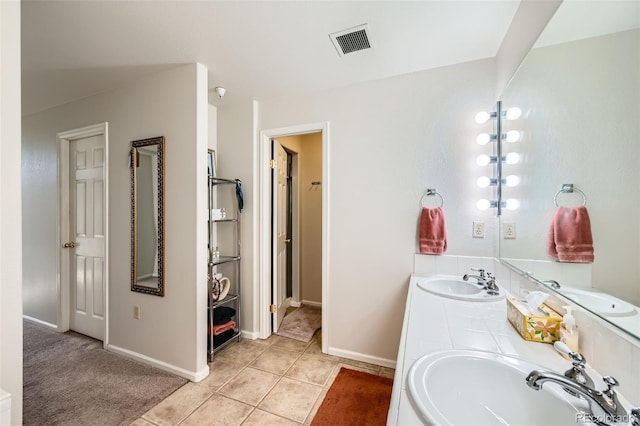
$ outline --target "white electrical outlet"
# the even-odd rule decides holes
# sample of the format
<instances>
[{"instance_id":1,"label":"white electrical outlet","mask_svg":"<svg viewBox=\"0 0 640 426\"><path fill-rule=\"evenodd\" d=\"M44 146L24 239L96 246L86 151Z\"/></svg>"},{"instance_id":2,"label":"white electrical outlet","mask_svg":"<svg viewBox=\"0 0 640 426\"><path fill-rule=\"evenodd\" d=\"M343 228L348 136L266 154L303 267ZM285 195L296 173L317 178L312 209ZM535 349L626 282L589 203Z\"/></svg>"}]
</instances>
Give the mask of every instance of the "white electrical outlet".
<instances>
[{"instance_id":1,"label":"white electrical outlet","mask_svg":"<svg viewBox=\"0 0 640 426\"><path fill-rule=\"evenodd\" d=\"M503 238L506 239L516 239L516 226L515 222L504 222L503 225Z\"/></svg>"},{"instance_id":2,"label":"white electrical outlet","mask_svg":"<svg viewBox=\"0 0 640 426\"><path fill-rule=\"evenodd\" d=\"M140 318L140 306L138 305L134 305L133 308L133 318L137 320L141 319Z\"/></svg>"},{"instance_id":3,"label":"white electrical outlet","mask_svg":"<svg viewBox=\"0 0 640 426\"><path fill-rule=\"evenodd\" d=\"M485 224L484 222L480 222L474 221L473 223L473 227L472 234L473 238L484 238L485 234Z\"/></svg>"}]
</instances>

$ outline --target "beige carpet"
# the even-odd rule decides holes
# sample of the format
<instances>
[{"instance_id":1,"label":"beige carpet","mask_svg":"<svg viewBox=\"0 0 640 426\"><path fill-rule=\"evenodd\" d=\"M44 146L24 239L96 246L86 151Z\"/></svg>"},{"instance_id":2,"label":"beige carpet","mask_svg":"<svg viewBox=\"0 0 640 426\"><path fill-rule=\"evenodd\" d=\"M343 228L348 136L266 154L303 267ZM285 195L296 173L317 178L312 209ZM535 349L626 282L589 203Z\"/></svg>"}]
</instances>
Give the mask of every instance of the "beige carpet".
<instances>
[{"instance_id":1,"label":"beige carpet","mask_svg":"<svg viewBox=\"0 0 640 426\"><path fill-rule=\"evenodd\" d=\"M104 350L100 341L72 332L62 334L26 321L24 325L24 376L23 425L127 425L136 419L187 382L187 380L163 371L131 360Z\"/></svg>"},{"instance_id":2,"label":"beige carpet","mask_svg":"<svg viewBox=\"0 0 640 426\"><path fill-rule=\"evenodd\" d=\"M276 334L282 336L305 342L311 341L315 332L321 328L321 308L312 307L304 305L291 313L285 316Z\"/></svg>"}]
</instances>

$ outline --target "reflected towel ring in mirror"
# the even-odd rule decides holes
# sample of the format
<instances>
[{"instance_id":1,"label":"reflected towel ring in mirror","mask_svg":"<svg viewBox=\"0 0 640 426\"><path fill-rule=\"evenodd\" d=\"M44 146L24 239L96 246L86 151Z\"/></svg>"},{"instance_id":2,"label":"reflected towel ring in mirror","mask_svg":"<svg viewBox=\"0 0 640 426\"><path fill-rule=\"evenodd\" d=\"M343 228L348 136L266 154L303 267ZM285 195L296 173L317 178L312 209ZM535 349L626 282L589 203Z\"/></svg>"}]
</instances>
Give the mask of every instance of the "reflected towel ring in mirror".
<instances>
[{"instance_id":1,"label":"reflected towel ring in mirror","mask_svg":"<svg viewBox=\"0 0 640 426\"><path fill-rule=\"evenodd\" d=\"M577 188L575 188L573 184L563 184L561 189L555 194L554 199L554 203L556 207L559 207L557 200L557 199L560 194L567 193L572 193L576 192L580 194L582 197L582 206L586 206L586 201L587 201L585 193L581 190Z\"/></svg>"},{"instance_id":2,"label":"reflected towel ring in mirror","mask_svg":"<svg viewBox=\"0 0 640 426\"><path fill-rule=\"evenodd\" d=\"M435 188L430 188L428 189L427 189L425 194L422 197L420 201L420 206L424 208L424 207L428 207L424 203L427 198L427 197L437 195L440 199L440 205L437 207L443 207L444 200L441 194L437 192Z\"/></svg>"}]
</instances>

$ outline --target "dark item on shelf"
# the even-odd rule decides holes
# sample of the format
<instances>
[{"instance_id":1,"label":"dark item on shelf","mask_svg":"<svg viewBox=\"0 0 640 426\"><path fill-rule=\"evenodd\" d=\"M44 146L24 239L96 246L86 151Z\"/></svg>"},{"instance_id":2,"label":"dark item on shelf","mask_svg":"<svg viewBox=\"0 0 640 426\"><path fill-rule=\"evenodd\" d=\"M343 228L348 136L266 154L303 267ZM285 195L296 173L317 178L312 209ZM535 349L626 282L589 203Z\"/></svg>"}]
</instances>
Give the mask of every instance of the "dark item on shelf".
<instances>
[{"instance_id":1,"label":"dark item on shelf","mask_svg":"<svg viewBox=\"0 0 640 426\"><path fill-rule=\"evenodd\" d=\"M216 336L212 336L213 337L214 347L217 347L223 344L229 340L234 337L235 330L231 329L230 329ZM211 338L211 334L209 335Z\"/></svg>"},{"instance_id":2,"label":"dark item on shelf","mask_svg":"<svg viewBox=\"0 0 640 426\"><path fill-rule=\"evenodd\" d=\"M244 205L244 200L242 186L240 179L235 179L236 186L235 190L238 203L238 208L240 212L242 212Z\"/></svg>"},{"instance_id":3,"label":"dark item on shelf","mask_svg":"<svg viewBox=\"0 0 640 426\"><path fill-rule=\"evenodd\" d=\"M236 309L226 306L219 306L214 309L213 315L213 324L218 325L223 324L229 321L232 317L236 315Z\"/></svg>"}]
</instances>

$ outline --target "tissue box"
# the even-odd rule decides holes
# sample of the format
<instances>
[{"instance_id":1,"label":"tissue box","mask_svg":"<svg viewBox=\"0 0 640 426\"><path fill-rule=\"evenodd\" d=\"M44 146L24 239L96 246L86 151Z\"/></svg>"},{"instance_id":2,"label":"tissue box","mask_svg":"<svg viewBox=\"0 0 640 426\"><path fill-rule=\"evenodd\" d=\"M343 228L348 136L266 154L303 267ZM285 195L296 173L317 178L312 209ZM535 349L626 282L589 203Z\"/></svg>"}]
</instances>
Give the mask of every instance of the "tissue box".
<instances>
[{"instance_id":1,"label":"tissue box","mask_svg":"<svg viewBox=\"0 0 640 426\"><path fill-rule=\"evenodd\" d=\"M525 340L547 343L552 343L560 339L560 327L562 320L561 316L546 305L542 304L539 309L546 313L546 316L539 313L532 313L527 305L521 300L509 297L507 300L507 310L508 320Z\"/></svg>"}]
</instances>

